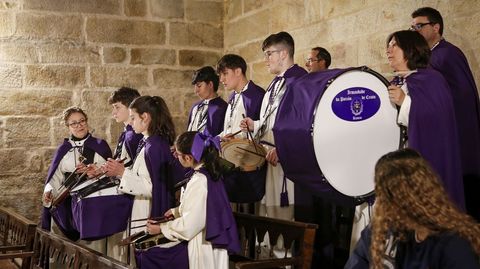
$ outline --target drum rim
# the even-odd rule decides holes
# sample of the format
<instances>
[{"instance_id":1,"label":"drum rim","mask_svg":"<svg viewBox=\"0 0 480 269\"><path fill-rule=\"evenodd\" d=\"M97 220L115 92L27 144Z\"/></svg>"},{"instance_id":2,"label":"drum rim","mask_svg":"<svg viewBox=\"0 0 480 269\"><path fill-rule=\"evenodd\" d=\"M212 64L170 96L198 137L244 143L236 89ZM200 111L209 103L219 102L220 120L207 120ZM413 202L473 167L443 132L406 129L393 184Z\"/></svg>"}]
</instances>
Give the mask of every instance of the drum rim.
<instances>
[{"instance_id":1,"label":"drum rim","mask_svg":"<svg viewBox=\"0 0 480 269\"><path fill-rule=\"evenodd\" d=\"M361 66L359 67L355 67L347 69L337 75L330 78L325 87L325 89L328 88L333 81L342 75L348 72L353 71L359 71L369 73L373 75L377 78L387 87L389 86L388 80L379 73L375 71L367 66ZM345 196L350 197L356 200L363 200L373 196L376 192L373 190L365 194L356 196L351 196L343 193L336 189L325 176L320 165L317 160L318 167L323 178L329 185L332 189L341 194ZM315 118L320 101L325 93L325 90L315 99L315 108L313 112L310 132L311 142L312 146L314 146L314 124Z\"/></svg>"},{"instance_id":2,"label":"drum rim","mask_svg":"<svg viewBox=\"0 0 480 269\"><path fill-rule=\"evenodd\" d=\"M224 145L234 144L237 142L246 142L250 143L254 142L257 147L257 149L261 151L261 154L266 155L266 153L267 153L265 149L261 144L257 143L254 141L244 138L234 138L227 141L221 143L221 147L220 154L221 152L221 157L231 162L231 161L225 158L224 153ZM235 167L248 168L243 171L247 172L254 171L259 169L264 165L266 160L264 158L262 163L258 165L249 165L237 166ZM240 144L244 144L246 143L242 143Z\"/></svg>"}]
</instances>

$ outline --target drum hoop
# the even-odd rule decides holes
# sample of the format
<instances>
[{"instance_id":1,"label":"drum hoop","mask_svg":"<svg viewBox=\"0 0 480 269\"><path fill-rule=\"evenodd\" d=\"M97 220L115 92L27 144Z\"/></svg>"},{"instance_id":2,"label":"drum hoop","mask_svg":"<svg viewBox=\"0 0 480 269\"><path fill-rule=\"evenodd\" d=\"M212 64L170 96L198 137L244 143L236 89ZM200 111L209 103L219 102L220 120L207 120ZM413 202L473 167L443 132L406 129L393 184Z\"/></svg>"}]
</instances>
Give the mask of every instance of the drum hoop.
<instances>
[{"instance_id":1,"label":"drum hoop","mask_svg":"<svg viewBox=\"0 0 480 269\"><path fill-rule=\"evenodd\" d=\"M334 80L346 73L352 71L360 71L372 74L382 82L385 86L389 86L388 80L379 73L373 70L366 66L361 66L345 70L337 75L330 78L325 87L326 90ZM325 93L325 89L320 96L319 95L315 101L315 108L313 114L310 132L311 136L312 147L314 144L314 138L313 134L315 118L320 101ZM373 189L372 191L366 194L357 196L349 196L342 193L344 195L358 200L362 200L370 197L375 194ZM320 165L318 165L320 172L322 176L329 185L336 191L340 193L332 184L330 184L329 180L325 177Z\"/></svg>"},{"instance_id":2,"label":"drum hoop","mask_svg":"<svg viewBox=\"0 0 480 269\"><path fill-rule=\"evenodd\" d=\"M260 151L259 153L263 155L266 155L267 152L266 151L262 145L253 141L243 138L235 138L228 141L222 143L222 147L221 152L222 158L224 158L224 150L223 148L225 144L235 144L235 142L243 142L240 144L246 144L255 143L256 148ZM259 166L257 165L245 165L245 167L248 167L248 170L252 170L252 171L261 167L265 164L264 163Z\"/></svg>"}]
</instances>

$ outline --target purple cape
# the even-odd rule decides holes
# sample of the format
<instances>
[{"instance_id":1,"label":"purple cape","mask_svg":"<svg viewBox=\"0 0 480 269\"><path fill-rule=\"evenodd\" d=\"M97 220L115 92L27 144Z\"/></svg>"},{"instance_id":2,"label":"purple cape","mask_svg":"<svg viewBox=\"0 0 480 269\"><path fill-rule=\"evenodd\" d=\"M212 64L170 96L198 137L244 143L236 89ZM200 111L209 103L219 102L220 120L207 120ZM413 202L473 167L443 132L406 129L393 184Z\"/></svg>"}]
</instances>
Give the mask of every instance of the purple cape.
<instances>
[{"instance_id":1,"label":"purple cape","mask_svg":"<svg viewBox=\"0 0 480 269\"><path fill-rule=\"evenodd\" d=\"M433 49L430 61L430 66L441 73L445 78L450 88L453 99L458 133L460 144L460 150L462 161L463 175L472 175L480 178L480 103L476 85L471 71L466 58L460 49L445 40L441 40L439 44Z\"/></svg>"},{"instance_id":2,"label":"purple cape","mask_svg":"<svg viewBox=\"0 0 480 269\"><path fill-rule=\"evenodd\" d=\"M166 211L174 206L173 184L174 184L173 180L171 176L172 170L173 156L171 153L169 144L163 137L154 134L146 139L145 150L145 159L147 167L152 183L152 200L150 218L160 217L163 216Z\"/></svg>"},{"instance_id":3,"label":"purple cape","mask_svg":"<svg viewBox=\"0 0 480 269\"><path fill-rule=\"evenodd\" d=\"M290 84L281 102L273 130L279 158L285 175L291 180L295 182L295 193L300 192L296 189L308 190L309 192L318 194L326 198L330 198L347 205L353 205L354 201L350 198L336 191L324 178L317 162L314 150L311 132L314 119L314 113L320 99L327 87L329 80L334 79L345 72L354 69L351 68L347 69L331 69L319 72L310 73ZM308 204L308 201L303 201L304 195L295 195L295 205Z\"/></svg>"},{"instance_id":4,"label":"purple cape","mask_svg":"<svg viewBox=\"0 0 480 269\"><path fill-rule=\"evenodd\" d=\"M53 217L59 228L65 235L73 240L77 240L79 235L72 223L71 201L70 196L58 205L54 212ZM64 139L63 143L58 147L55 153L46 178L45 184L47 184L50 180L57 169L61 161L65 155L72 147L68 139ZM110 158L112 155L110 147L106 141L91 136L85 141L84 146L91 149L105 159ZM41 227L46 230L50 230L52 214L48 208L43 207Z\"/></svg>"},{"instance_id":5,"label":"purple cape","mask_svg":"<svg viewBox=\"0 0 480 269\"><path fill-rule=\"evenodd\" d=\"M145 251L135 251L136 268L147 269L189 269L188 248L188 242L182 242L175 246L169 248L153 247Z\"/></svg>"},{"instance_id":6,"label":"purple cape","mask_svg":"<svg viewBox=\"0 0 480 269\"><path fill-rule=\"evenodd\" d=\"M220 134L223 130L225 114L228 106L228 103L224 101L220 96L210 100L208 104L208 112L207 121L205 129L213 136ZM202 100L193 105L190 111L189 118L188 126L192 120L192 114L193 108L199 104L204 101Z\"/></svg>"},{"instance_id":7,"label":"purple cape","mask_svg":"<svg viewBox=\"0 0 480 269\"><path fill-rule=\"evenodd\" d=\"M409 114L408 139L408 146L418 151L430 164L440 177L447 192L454 203L461 209L465 209L464 200L464 194L460 156L454 110L451 93L447 83L444 78L438 71L431 69L419 69L418 72L412 74L406 77L407 85L411 99L411 106Z\"/></svg>"},{"instance_id":8,"label":"purple cape","mask_svg":"<svg viewBox=\"0 0 480 269\"><path fill-rule=\"evenodd\" d=\"M124 144L128 154L131 160L134 160L136 156L136 151L138 147L138 145L143 136L142 134L136 134L131 125L126 125L126 128L124 140Z\"/></svg>"},{"instance_id":9,"label":"purple cape","mask_svg":"<svg viewBox=\"0 0 480 269\"><path fill-rule=\"evenodd\" d=\"M259 201L264 195L265 189L266 165L257 171L243 172L233 172L227 176L224 177L224 182L230 201L239 203ZM251 81L250 81L246 90L241 94L247 117L249 117L253 120L258 120L260 117L260 112L263 98L265 93L264 89L258 86ZM233 92L230 98L231 100L234 96Z\"/></svg>"},{"instance_id":10,"label":"purple cape","mask_svg":"<svg viewBox=\"0 0 480 269\"><path fill-rule=\"evenodd\" d=\"M207 177L207 198L206 221L206 230L205 239L211 242L214 248L228 249L229 254L238 253L240 252L240 246L236 224L223 183L221 179L214 181L206 169L203 168L199 171Z\"/></svg>"}]
</instances>

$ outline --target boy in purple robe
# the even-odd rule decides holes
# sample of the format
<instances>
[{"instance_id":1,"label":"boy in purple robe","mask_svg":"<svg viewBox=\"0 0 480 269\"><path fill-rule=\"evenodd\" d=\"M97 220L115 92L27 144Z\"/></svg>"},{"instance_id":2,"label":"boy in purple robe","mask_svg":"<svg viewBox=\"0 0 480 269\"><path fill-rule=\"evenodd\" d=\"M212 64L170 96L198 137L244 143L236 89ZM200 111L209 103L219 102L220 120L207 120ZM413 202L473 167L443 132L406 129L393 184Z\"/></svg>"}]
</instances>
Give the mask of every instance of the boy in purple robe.
<instances>
[{"instance_id":1,"label":"boy in purple robe","mask_svg":"<svg viewBox=\"0 0 480 269\"><path fill-rule=\"evenodd\" d=\"M235 138L242 139L247 139L246 133L242 133L235 135L231 135L240 131L240 122L245 116L255 120L259 120L260 113L262 102L265 92L262 88L257 85L252 81L247 80L246 75L247 65L245 61L241 56L233 54L226 54L217 62L217 72L220 76L220 81L224 86L225 90L234 90L230 96L224 122L223 130L219 135L223 141L228 141ZM230 173L224 177L225 186L231 202L244 203L252 203L260 200L263 196L265 192L265 178L266 166L257 170L248 172L239 171ZM253 214L253 206L248 210Z\"/></svg>"},{"instance_id":2,"label":"boy in purple robe","mask_svg":"<svg viewBox=\"0 0 480 269\"><path fill-rule=\"evenodd\" d=\"M217 93L219 82L219 78L214 69L210 66L205 66L196 71L193 76L192 83L194 86L194 93L201 98L201 101L194 104L190 111L187 131L202 131L207 130L212 135L217 135L222 132L224 123L225 113L228 105Z\"/></svg>"},{"instance_id":3,"label":"boy in purple robe","mask_svg":"<svg viewBox=\"0 0 480 269\"><path fill-rule=\"evenodd\" d=\"M188 258L189 268L196 269L229 269L229 255L240 252L240 245L236 225L224 186L220 176L221 164L219 160L220 138L197 132L186 132L178 137L176 144L176 149L179 160L183 166L195 170L181 195L180 206L170 209L165 213L165 217L173 220L159 225L151 220L147 225L148 234L162 234L168 239L174 242L188 241Z\"/></svg>"},{"instance_id":4,"label":"boy in purple robe","mask_svg":"<svg viewBox=\"0 0 480 269\"><path fill-rule=\"evenodd\" d=\"M390 65L399 75L396 84L388 87L390 100L399 107L398 123L408 128L408 147L415 149L430 163L434 170L438 173L449 196L460 209L465 209L461 163L453 103L448 84L440 73L432 69L427 69L430 54L430 50L425 40L419 33L410 31L399 31L389 35L387 47L387 54Z\"/></svg>"},{"instance_id":5,"label":"boy in purple robe","mask_svg":"<svg viewBox=\"0 0 480 269\"><path fill-rule=\"evenodd\" d=\"M431 58L429 63L430 67L440 72L445 78L450 88L452 95L460 147L465 193L466 208L468 213L480 221L480 197L477 192L480 188L480 104L479 97L476 85L466 57L460 49L454 45L448 42L442 37L443 31L443 19L439 11L429 7L424 7L418 9L412 13L413 20L411 29L420 33L426 40L432 52Z\"/></svg>"},{"instance_id":6,"label":"boy in purple robe","mask_svg":"<svg viewBox=\"0 0 480 269\"><path fill-rule=\"evenodd\" d=\"M275 218L293 220L293 211L294 195L293 182L285 177L277 153L273 129L277 115L278 108L285 92L294 81L308 72L294 63L294 41L290 34L286 32L281 32L271 35L264 40L262 47L266 64L270 73L276 75L273 81L271 82L263 99L260 115L260 119L256 121L250 118L245 118L241 123L241 127L243 131L253 131L254 137L260 140L266 149L267 172L266 179L265 195L263 200L260 214Z\"/></svg>"}]
</instances>

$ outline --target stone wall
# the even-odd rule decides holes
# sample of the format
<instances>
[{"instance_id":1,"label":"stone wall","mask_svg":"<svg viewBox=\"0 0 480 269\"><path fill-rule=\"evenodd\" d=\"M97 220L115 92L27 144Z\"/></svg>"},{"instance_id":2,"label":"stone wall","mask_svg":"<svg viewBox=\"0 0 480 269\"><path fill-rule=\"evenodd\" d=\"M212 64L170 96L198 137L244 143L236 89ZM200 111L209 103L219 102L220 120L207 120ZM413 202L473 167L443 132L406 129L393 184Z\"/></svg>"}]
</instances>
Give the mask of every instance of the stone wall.
<instances>
[{"instance_id":1,"label":"stone wall","mask_svg":"<svg viewBox=\"0 0 480 269\"><path fill-rule=\"evenodd\" d=\"M0 190L1 194L0 205L13 207L21 213L36 218L40 211L40 199L47 170L55 149L68 131L59 119L62 110L71 105L78 105L84 108L89 116L89 123L96 136L105 138L113 147L122 127L111 119L107 98L111 92L121 86L129 86L139 89L142 94L159 95L165 98L175 119L178 132L183 131L191 103L197 99L190 84L192 71L202 66L215 64L223 51L223 21L224 3L220 0L200 1L188 0L0 0Z\"/></svg>"},{"instance_id":2,"label":"stone wall","mask_svg":"<svg viewBox=\"0 0 480 269\"><path fill-rule=\"evenodd\" d=\"M478 84L480 80L480 31L478 25L480 18L480 1L472 0L455 1L439 0L405 1L381 0L112 0L0 0L0 193L0 205L10 206L33 218L38 216L43 182L55 148L68 132L58 119L61 112L66 106L79 105L86 109L96 136L103 137L113 146L122 127L111 119L107 99L111 91L123 85L138 88L142 94L159 95L165 98L174 116L178 132L184 130L188 110L195 99L190 83L192 71L200 66L214 64L224 52L238 53L246 59L249 65L248 76L265 88L273 76L267 73L260 48L262 42L269 34L281 31L290 31L296 42L296 62L302 65L307 52L314 46L323 46L332 53L332 67L345 67L366 65L380 72L390 72L385 55L385 38L391 32L410 27L410 13L416 8L427 5L440 9L445 19L445 37L461 48L467 56Z\"/></svg>"},{"instance_id":3,"label":"stone wall","mask_svg":"<svg viewBox=\"0 0 480 269\"><path fill-rule=\"evenodd\" d=\"M304 65L306 56L312 47L320 46L326 48L332 55L332 68L339 68L366 65L382 73L391 72L386 58L385 43L388 34L401 29L408 29L411 23L410 13L421 6L430 6L439 10L443 14L445 26L444 37L461 48L467 57L478 86L480 82L480 29L477 24L480 19L480 1L474 0L465 0L461 1L451 0L407 0L403 1L389 0L266 0L259 1L252 0L228 0L226 5L225 24L225 51L236 53L244 56L249 63L249 76L265 88L272 79L265 66L261 49L261 43L269 34L287 30L293 37L296 45L295 60L299 65Z\"/></svg>"}]
</instances>

